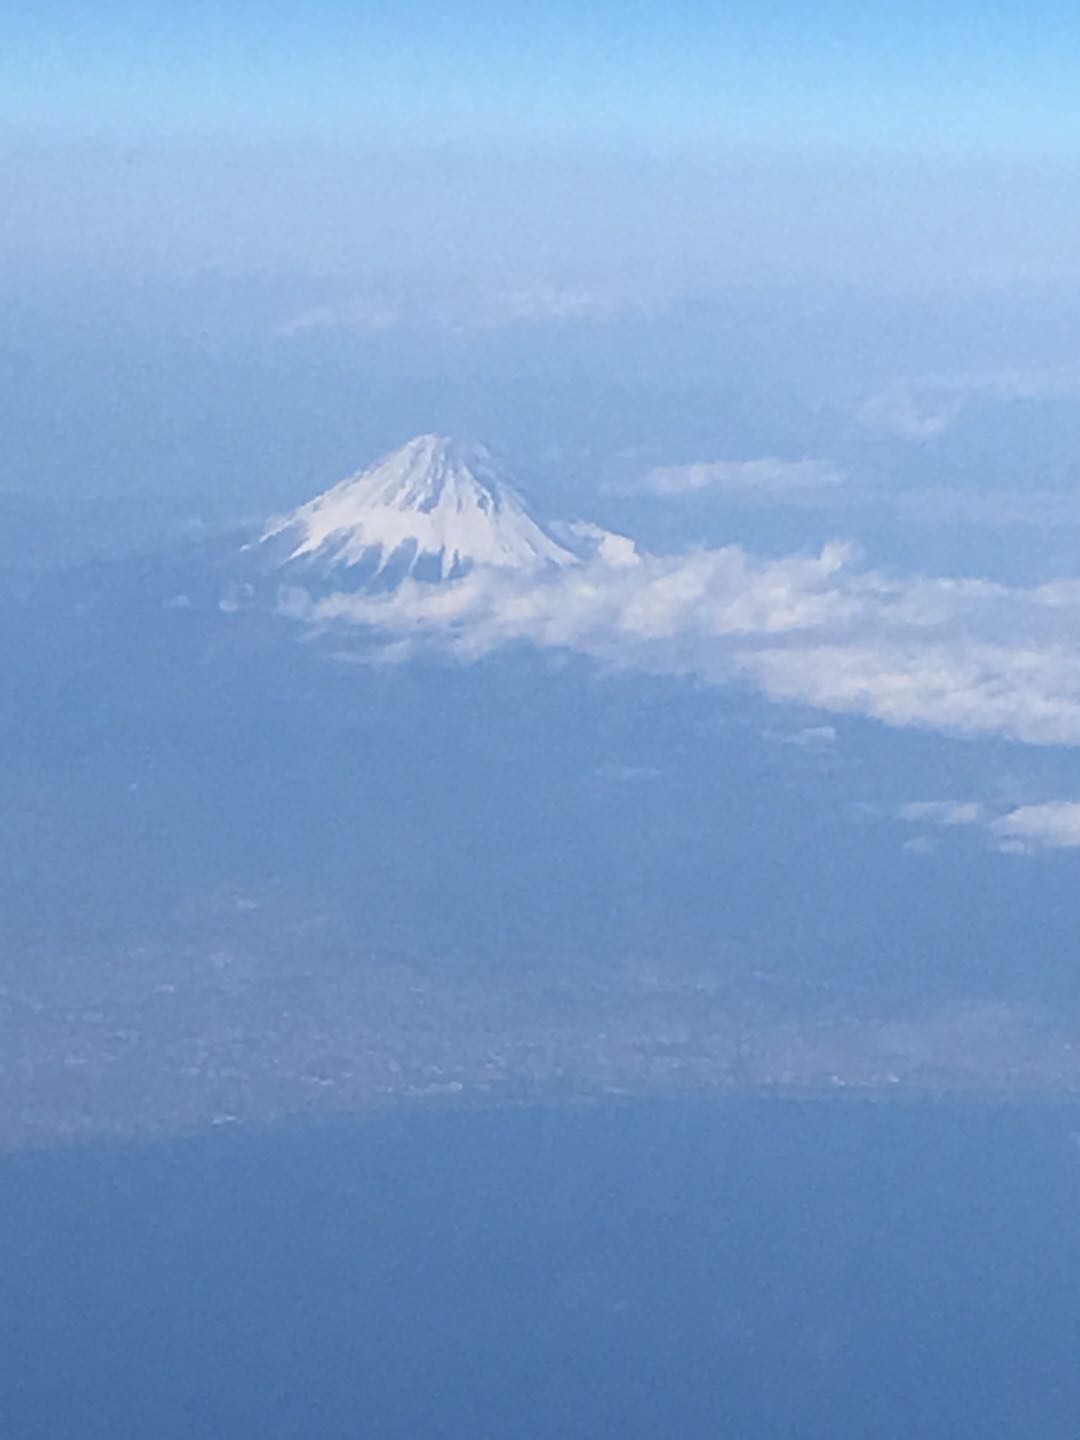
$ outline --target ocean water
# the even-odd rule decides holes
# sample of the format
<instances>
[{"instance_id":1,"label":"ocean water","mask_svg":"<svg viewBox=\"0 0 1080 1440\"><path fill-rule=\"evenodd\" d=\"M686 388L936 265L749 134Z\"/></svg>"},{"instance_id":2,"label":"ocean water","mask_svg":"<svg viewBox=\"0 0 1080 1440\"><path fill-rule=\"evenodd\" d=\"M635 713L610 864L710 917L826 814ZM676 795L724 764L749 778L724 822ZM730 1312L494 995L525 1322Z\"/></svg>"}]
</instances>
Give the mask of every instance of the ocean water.
<instances>
[{"instance_id":1,"label":"ocean water","mask_svg":"<svg viewBox=\"0 0 1080 1440\"><path fill-rule=\"evenodd\" d=\"M598 1440L965 1440L1075 1440L1080 1433L1080 1111L1051 1106L749 1102L661 1103L399 1115L330 1127L8 1156L0 1162L0 1434L7 1440Z\"/></svg>"}]
</instances>

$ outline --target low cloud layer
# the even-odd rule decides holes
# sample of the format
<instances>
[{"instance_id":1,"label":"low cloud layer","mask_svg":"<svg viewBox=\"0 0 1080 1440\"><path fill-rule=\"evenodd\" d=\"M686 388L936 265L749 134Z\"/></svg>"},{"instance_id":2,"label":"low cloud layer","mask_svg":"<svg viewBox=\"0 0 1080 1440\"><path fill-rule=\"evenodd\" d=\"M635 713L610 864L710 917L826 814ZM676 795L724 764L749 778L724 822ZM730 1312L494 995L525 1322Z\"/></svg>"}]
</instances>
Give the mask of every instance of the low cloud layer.
<instances>
[{"instance_id":1,"label":"low cloud layer","mask_svg":"<svg viewBox=\"0 0 1080 1440\"><path fill-rule=\"evenodd\" d=\"M735 546L667 556L641 554L623 540L617 548L600 546L594 559L549 576L477 569L450 585L432 585L410 580L386 595L336 594L317 599L293 590L284 602L291 613L317 627L362 626L376 653L399 657L429 645L470 661L514 642L580 652L612 667L691 675L710 682L746 684L774 699L813 706L825 713L871 717L893 726L925 728L961 736L991 736L1040 745L1080 745L1080 581L1067 580L1024 589L978 579L896 577L859 567L855 551L833 543L817 554L766 560Z\"/></svg>"}]
</instances>

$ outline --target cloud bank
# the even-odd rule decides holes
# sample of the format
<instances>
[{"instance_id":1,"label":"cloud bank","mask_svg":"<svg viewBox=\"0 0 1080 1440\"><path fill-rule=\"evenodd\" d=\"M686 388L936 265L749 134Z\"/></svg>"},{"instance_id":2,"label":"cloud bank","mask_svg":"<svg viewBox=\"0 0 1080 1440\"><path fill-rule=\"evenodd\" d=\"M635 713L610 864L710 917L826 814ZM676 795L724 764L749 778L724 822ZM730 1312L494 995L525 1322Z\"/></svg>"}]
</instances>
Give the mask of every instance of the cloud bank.
<instances>
[{"instance_id":1,"label":"cloud bank","mask_svg":"<svg viewBox=\"0 0 1080 1440\"><path fill-rule=\"evenodd\" d=\"M1040 745L1080 746L1080 581L1066 580L1023 589L980 579L897 577L860 567L852 547L834 542L817 554L764 559L735 546L670 555L644 554L627 542L598 548L594 558L555 574L533 575L477 569L451 584L433 585L411 580L383 595L340 593L317 598L295 589L283 600L286 611L316 628L360 627L373 653L401 657L432 646L468 662L515 642L582 653L609 667L688 675L714 683L741 683L777 700L808 705L828 714L870 717L893 726L915 727L970 737L987 736Z\"/></svg>"}]
</instances>

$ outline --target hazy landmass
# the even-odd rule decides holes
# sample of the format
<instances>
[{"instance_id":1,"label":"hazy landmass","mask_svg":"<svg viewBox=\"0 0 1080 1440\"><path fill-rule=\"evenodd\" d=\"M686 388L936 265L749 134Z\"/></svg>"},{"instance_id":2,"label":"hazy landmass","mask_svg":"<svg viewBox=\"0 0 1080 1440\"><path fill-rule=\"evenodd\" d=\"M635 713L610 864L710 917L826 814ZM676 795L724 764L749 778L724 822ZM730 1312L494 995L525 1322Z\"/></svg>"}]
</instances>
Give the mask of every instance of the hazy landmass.
<instances>
[{"instance_id":1,"label":"hazy landmass","mask_svg":"<svg viewBox=\"0 0 1080 1440\"><path fill-rule=\"evenodd\" d=\"M317 1117L404 1102L468 1104L629 1095L1072 1095L1080 1082L1080 1002L1070 942L1072 811L1051 753L1010 738L923 732L932 716L886 726L843 707L780 704L745 671L709 667L781 637L789 657L851 600L814 561L764 562L741 550L663 554L599 524L537 519L486 449L428 435L296 509L244 526L91 562L39 568L9 580L7 741L0 1135L6 1145ZM1004 729L1036 723L1043 680L1030 666L963 702ZM946 584L895 600L901 607L953 604ZM983 586L971 602L1000 612L1010 592ZM1026 674L1011 710L991 708Z\"/></svg>"}]
</instances>

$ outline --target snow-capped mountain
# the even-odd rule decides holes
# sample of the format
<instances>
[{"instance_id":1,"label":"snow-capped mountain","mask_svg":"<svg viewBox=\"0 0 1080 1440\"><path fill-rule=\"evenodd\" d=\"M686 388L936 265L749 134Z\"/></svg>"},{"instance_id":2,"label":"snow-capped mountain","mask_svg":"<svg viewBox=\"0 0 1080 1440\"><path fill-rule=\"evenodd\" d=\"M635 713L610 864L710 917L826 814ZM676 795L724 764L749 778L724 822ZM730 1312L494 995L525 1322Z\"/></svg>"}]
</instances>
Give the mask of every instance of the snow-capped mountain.
<instances>
[{"instance_id":1,"label":"snow-capped mountain","mask_svg":"<svg viewBox=\"0 0 1080 1440\"><path fill-rule=\"evenodd\" d=\"M261 536L261 545L283 568L350 584L367 578L393 582L410 575L423 580L451 580L479 566L527 572L559 569L574 564L579 557L532 518L520 496L499 472L490 454L483 446L458 442L443 436L422 435L291 512L273 520Z\"/></svg>"}]
</instances>

